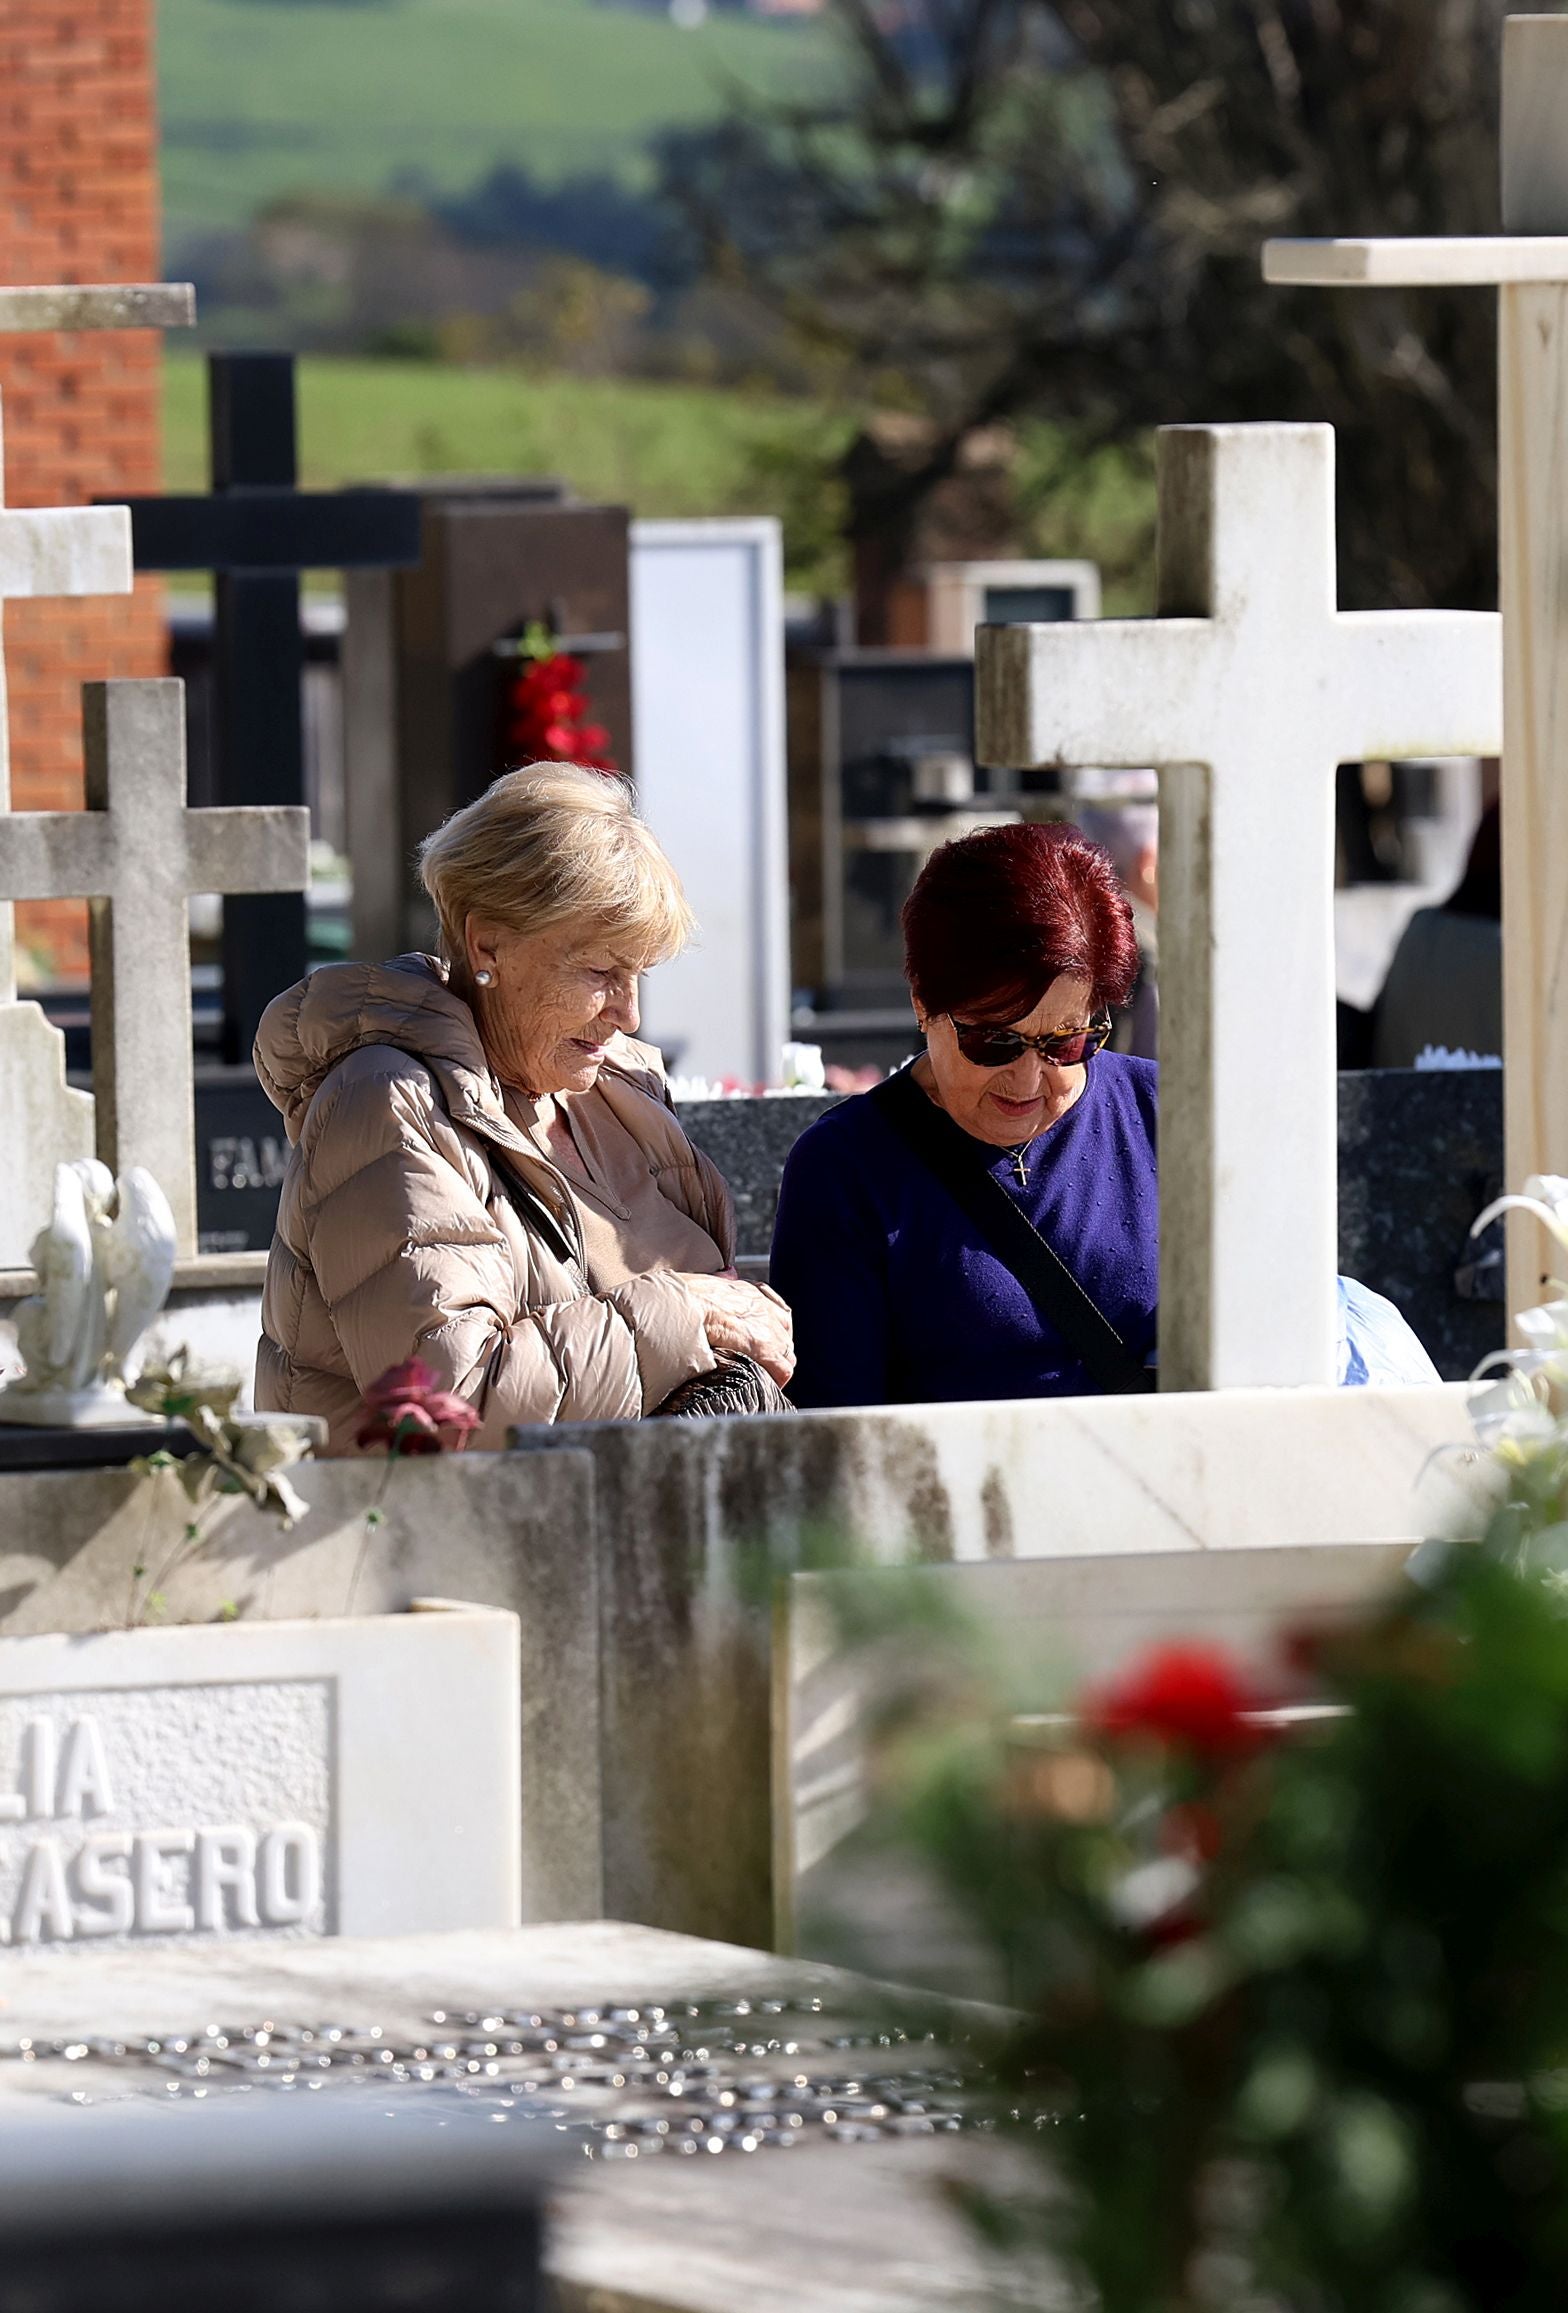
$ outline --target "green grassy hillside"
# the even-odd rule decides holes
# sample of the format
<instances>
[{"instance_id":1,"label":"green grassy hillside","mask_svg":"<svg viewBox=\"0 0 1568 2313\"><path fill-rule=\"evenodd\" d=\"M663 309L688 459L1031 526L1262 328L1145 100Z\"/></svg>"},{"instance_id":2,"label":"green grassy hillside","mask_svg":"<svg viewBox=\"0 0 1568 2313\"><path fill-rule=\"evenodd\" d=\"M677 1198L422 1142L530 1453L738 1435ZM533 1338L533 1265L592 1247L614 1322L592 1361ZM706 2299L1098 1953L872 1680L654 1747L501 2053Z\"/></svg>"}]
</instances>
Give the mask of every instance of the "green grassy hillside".
<instances>
[{"instance_id":1,"label":"green grassy hillside","mask_svg":"<svg viewBox=\"0 0 1568 2313\"><path fill-rule=\"evenodd\" d=\"M787 516L797 580L826 587L843 582L841 563L814 523L801 524L796 507L801 484L843 442L848 420L829 417L817 404L718 390L627 381L532 376L500 368L466 370L436 363L305 358L298 367L301 478L315 487L456 472L561 476L587 499L628 504L637 514L677 516L778 512ZM170 352L165 363L166 481L172 491L207 487L205 366L198 357Z\"/></svg>"},{"instance_id":2,"label":"green grassy hillside","mask_svg":"<svg viewBox=\"0 0 1568 2313\"><path fill-rule=\"evenodd\" d=\"M634 184L645 176L648 141L663 128L713 116L735 83L779 89L820 71L826 43L818 27L723 16L688 32L660 16L584 0L158 0L165 212L171 235L241 224L269 198L300 191L370 194L385 191L408 169L445 191L464 189L504 161L552 182L576 174L610 173Z\"/></svg>"}]
</instances>

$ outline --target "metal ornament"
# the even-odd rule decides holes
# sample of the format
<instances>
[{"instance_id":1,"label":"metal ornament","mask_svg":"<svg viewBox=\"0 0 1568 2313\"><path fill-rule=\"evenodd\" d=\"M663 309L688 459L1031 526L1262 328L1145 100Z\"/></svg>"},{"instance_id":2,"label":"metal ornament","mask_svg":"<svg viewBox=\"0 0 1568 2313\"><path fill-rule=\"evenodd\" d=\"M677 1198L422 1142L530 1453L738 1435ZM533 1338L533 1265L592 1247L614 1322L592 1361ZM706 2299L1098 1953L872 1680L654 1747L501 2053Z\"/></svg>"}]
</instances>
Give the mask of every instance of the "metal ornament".
<instances>
[{"instance_id":1,"label":"metal ornament","mask_svg":"<svg viewBox=\"0 0 1568 2313\"><path fill-rule=\"evenodd\" d=\"M75 2104L133 2095L213 2097L258 2090L433 2094L483 2120L545 2116L592 2160L788 2149L811 2140L848 2143L951 2132L979 2124L964 2110L964 2091L976 2076L973 2053L924 2033L828 2016L821 2000L741 1998L533 2011L432 2011L417 2038L369 2024L258 2022L148 2037L0 2040L0 2061L61 2067L61 2088ZM845 2054L862 2049L872 2056L865 2070L850 2070Z\"/></svg>"}]
</instances>

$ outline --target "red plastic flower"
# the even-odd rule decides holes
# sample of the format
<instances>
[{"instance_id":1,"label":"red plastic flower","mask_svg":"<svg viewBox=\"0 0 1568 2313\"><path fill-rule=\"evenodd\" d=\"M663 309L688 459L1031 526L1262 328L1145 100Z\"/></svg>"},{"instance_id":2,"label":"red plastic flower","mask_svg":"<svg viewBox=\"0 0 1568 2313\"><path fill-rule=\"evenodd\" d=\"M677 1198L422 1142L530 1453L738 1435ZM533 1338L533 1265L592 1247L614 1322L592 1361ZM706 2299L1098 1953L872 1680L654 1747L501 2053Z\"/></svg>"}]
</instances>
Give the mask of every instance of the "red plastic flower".
<instances>
[{"instance_id":1,"label":"red plastic flower","mask_svg":"<svg viewBox=\"0 0 1568 2313\"><path fill-rule=\"evenodd\" d=\"M461 1398L440 1388L437 1374L419 1358L410 1358L384 1372L365 1392L363 1402L366 1417L355 1437L360 1449L380 1448L394 1455L425 1454L462 1450L479 1421L478 1413Z\"/></svg>"},{"instance_id":2,"label":"red plastic flower","mask_svg":"<svg viewBox=\"0 0 1568 2313\"><path fill-rule=\"evenodd\" d=\"M503 715L507 749L520 760L573 761L611 774L617 769L609 753L609 734L603 725L586 720L590 712L584 663L570 654L546 649L543 655L523 656L510 682Z\"/></svg>"},{"instance_id":3,"label":"red plastic flower","mask_svg":"<svg viewBox=\"0 0 1568 2313\"><path fill-rule=\"evenodd\" d=\"M1116 1741L1148 1741L1186 1750L1206 1759L1232 1757L1258 1749L1269 1733L1246 1715L1268 1707L1267 1699L1255 1692L1228 1657L1211 1647L1179 1642L1153 1649L1119 1679L1085 1696L1079 1713L1089 1728Z\"/></svg>"}]
</instances>

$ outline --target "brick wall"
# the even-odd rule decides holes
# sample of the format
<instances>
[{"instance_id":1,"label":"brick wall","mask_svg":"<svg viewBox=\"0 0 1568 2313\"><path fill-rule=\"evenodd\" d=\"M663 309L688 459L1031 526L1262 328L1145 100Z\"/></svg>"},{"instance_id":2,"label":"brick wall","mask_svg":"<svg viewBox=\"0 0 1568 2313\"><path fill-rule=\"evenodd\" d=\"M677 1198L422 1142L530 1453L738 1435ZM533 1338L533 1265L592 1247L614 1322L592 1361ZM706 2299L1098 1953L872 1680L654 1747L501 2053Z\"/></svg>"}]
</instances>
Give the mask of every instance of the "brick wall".
<instances>
[{"instance_id":1,"label":"brick wall","mask_svg":"<svg viewBox=\"0 0 1568 2313\"><path fill-rule=\"evenodd\" d=\"M152 0L0 0L0 283L153 281L161 276ZM63 505L161 488L159 336L138 332L0 336L0 427L3 431L5 499L15 505ZM58 809L81 805L80 685L84 679L165 672L161 587L142 580L134 597L9 603L3 612L15 808ZM85 909L78 903L36 903L18 910L19 950L49 978L86 977Z\"/></svg>"}]
</instances>

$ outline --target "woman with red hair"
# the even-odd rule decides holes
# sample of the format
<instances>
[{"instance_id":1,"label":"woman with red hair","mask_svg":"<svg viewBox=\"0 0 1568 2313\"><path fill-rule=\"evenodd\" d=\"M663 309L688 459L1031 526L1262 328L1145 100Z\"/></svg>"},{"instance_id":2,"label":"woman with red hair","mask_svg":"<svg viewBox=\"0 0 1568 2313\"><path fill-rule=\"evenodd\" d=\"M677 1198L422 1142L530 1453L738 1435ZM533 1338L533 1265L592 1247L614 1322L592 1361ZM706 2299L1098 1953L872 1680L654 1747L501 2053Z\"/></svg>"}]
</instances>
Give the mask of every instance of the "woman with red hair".
<instances>
[{"instance_id":1,"label":"woman with red hair","mask_svg":"<svg viewBox=\"0 0 1568 2313\"><path fill-rule=\"evenodd\" d=\"M1158 1280L1156 1159L1157 1071L1152 1063L1106 1051L1111 1010L1129 1000L1139 965L1130 909L1111 858L1072 826L1024 824L987 830L944 846L927 862L903 911L906 970L926 1051L905 1071L827 1114L797 1142L785 1168L772 1257L772 1282L793 1309L798 1362L791 1396L802 1407L1059 1395L1151 1387Z\"/></svg>"}]
</instances>

